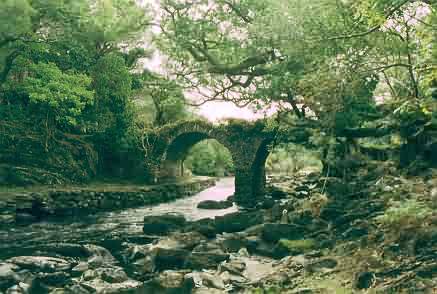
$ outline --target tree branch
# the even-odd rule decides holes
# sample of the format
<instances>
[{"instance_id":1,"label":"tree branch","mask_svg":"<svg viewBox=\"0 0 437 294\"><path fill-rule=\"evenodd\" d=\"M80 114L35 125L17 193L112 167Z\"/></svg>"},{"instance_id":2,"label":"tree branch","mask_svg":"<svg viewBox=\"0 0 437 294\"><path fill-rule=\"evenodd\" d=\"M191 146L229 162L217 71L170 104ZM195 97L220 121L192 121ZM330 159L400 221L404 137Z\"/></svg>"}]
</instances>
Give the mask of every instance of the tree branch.
<instances>
[{"instance_id":1,"label":"tree branch","mask_svg":"<svg viewBox=\"0 0 437 294\"><path fill-rule=\"evenodd\" d=\"M366 31L355 33L347 34L339 36L330 37L328 38L322 39L319 41L329 41L345 39L349 39L354 38L363 37L372 33L373 33L378 30L382 27L382 24L378 24L380 25L375 25L375 26ZM385 16L386 20L390 17L396 12L403 6L412 0L403 0L397 5L392 8Z\"/></svg>"}]
</instances>

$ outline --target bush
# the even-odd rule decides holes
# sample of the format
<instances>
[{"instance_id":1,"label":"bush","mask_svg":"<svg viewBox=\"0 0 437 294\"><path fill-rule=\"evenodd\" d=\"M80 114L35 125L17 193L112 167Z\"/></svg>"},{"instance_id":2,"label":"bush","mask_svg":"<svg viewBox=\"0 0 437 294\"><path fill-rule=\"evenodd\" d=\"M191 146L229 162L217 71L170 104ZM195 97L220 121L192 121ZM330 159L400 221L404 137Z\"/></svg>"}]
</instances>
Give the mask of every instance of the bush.
<instances>
[{"instance_id":1,"label":"bush","mask_svg":"<svg viewBox=\"0 0 437 294\"><path fill-rule=\"evenodd\" d=\"M391 207L387 209L383 215L377 217L376 220L380 225L388 238L386 238L386 242L395 242L400 244L401 248L408 248L408 246L414 243L413 241L419 238L427 229L427 220L431 218L433 211L431 208L420 202L414 199L397 202Z\"/></svg>"},{"instance_id":2,"label":"bush","mask_svg":"<svg viewBox=\"0 0 437 294\"><path fill-rule=\"evenodd\" d=\"M414 199L410 199L405 201L396 202L395 205L387 209L383 215L376 218L382 226L391 227L405 228L413 226L421 226L427 218L433 214L432 210L423 203L419 202Z\"/></svg>"},{"instance_id":3,"label":"bush","mask_svg":"<svg viewBox=\"0 0 437 294\"><path fill-rule=\"evenodd\" d=\"M195 175L218 176L225 176L233 173L234 168L233 166L232 157L228 149L215 140L205 140L195 145L190 151L185 161L185 166L192 171Z\"/></svg>"}]
</instances>

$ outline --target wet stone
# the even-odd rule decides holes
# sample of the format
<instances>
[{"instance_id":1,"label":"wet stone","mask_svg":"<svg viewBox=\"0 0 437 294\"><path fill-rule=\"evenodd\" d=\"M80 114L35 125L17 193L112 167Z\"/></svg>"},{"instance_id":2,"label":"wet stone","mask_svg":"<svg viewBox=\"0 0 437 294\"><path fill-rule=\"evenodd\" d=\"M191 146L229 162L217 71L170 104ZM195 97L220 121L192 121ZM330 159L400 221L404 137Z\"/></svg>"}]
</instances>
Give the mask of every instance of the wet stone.
<instances>
[{"instance_id":1,"label":"wet stone","mask_svg":"<svg viewBox=\"0 0 437 294\"><path fill-rule=\"evenodd\" d=\"M198 203L197 208L202 209L224 209L232 207L233 205L231 201L226 201L228 200L222 201L206 200Z\"/></svg>"},{"instance_id":2,"label":"wet stone","mask_svg":"<svg viewBox=\"0 0 437 294\"><path fill-rule=\"evenodd\" d=\"M181 228L185 225L186 221L185 217L181 214L169 213L168 214L149 216L145 216L144 219L143 232L146 234L150 234L163 235Z\"/></svg>"},{"instance_id":3,"label":"wet stone","mask_svg":"<svg viewBox=\"0 0 437 294\"><path fill-rule=\"evenodd\" d=\"M26 269L37 272L48 272L65 271L71 269L71 264L67 261L63 259L50 257L38 256L21 256L17 257L14 257L6 261L17 265L21 268Z\"/></svg>"}]
</instances>

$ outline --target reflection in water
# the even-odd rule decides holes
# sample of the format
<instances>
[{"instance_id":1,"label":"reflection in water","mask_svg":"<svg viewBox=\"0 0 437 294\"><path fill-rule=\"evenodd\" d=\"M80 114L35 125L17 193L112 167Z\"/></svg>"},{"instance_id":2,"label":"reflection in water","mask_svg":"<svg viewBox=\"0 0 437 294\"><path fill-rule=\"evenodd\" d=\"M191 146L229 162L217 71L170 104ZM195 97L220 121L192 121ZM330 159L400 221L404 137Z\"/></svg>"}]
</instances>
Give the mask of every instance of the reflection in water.
<instances>
[{"instance_id":1,"label":"reflection in water","mask_svg":"<svg viewBox=\"0 0 437 294\"><path fill-rule=\"evenodd\" d=\"M196 207L199 202L205 200L223 200L234 193L234 178L222 178L215 186L205 190L191 197L174 201L170 203L165 203L155 206L147 206L138 208L126 209L122 211L99 213L91 216L81 217L69 217L62 220L40 222L27 226L15 226L0 230L0 258L8 256L17 255L28 247L30 249L49 243L57 242L80 243L99 243L109 238L113 238L117 236L142 235L143 216L148 215L156 215L171 212L183 213L188 220L195 220L208 217L212 218L218 215L223 215L238 210L235 206L227 209L219 210L209 210L197 209Z\"/></svg>"}]
</instances>

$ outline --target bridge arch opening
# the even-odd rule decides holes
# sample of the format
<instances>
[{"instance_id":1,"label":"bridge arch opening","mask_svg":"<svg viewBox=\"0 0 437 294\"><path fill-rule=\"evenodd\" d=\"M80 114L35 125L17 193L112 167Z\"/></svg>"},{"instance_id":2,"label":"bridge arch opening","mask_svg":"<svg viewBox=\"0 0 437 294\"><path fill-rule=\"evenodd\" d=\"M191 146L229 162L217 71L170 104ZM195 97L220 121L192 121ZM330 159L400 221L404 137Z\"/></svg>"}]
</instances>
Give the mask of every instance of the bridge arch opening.
<instances>
[{"instance_id":1,"label":"bridge arch opening","mask_svg":"<svg viewBox=\"0 0 437 294\"><path fill-rule=\"evenodd\" d=\"M234 175L234 167L232 155L229 149L225 147L222 143L215 139L207 139L199 142L190 148L187 156L184 161L186 170L194 175L203 176L225 177Z\"/></svg>"},{"instance_id":2,"label":"bridge arch opening","mask_svg":"<svg viewBox=\"0 0 437 294\"><path fill-rule=\"evenodd\" d=\"M221 142L207 133L197 132L188 132L178 136L168 145L161 168L161 172L160 176L161 180L167 180L194 175L205 176L216 176L218 177L229 176L233 174L233 159L232 154L228 148Z\"/></svg>"}]
</instances>

